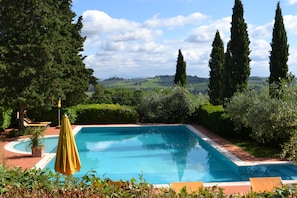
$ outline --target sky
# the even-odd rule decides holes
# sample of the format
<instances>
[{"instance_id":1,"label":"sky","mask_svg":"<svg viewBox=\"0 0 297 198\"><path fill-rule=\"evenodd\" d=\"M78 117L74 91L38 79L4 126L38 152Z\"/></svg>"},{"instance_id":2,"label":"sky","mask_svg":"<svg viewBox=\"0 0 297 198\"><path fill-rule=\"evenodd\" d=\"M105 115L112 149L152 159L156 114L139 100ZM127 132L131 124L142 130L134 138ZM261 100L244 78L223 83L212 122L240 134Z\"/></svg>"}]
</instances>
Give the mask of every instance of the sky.
<instances>
[{"instance_id":1,"label":"sky","mask_svg":"<svg viewBox=\"0 0 297 198\"><path fill-rule=\"evenodd\" d=\"M230 39L231 18L235 0L73 0L72 9L78 16L83 16L83 23L82 36L86 37L83 54L87 57L83 60L87 68L94 69L94 75L101 80L116 77L129 79L153 77L157 75L174 75L176 71L176 65L179 48L186 62L186 71L188 75L208 78L210 70L208 64L215 34L218 29L225 46ZM297 77L297 0L242 0L244 11L244 19L247 24L250 43L249 47L251 51L250 56L251 76L269 77L270 73L269 68L269 54L271 47L272 33L277 2L280 2L289 44L289 71Z\"/></svg>"}]
</instances>

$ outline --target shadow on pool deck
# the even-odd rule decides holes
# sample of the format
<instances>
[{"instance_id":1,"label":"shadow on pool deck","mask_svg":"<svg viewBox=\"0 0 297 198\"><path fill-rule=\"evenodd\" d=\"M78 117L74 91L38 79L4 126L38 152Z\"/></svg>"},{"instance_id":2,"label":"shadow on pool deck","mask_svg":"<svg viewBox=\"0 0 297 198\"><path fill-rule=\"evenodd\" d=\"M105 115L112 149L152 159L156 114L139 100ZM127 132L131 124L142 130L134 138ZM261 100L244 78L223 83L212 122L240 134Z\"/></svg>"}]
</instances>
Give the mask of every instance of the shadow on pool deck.
<instances>
[{"instance_id":1,"label":"shadow on pool deck","mask_svg":"<svg viewBox=\"0 0 297 198\"><path fill-rule=\"evenodd\" d=\"M33 157L29 154L21 154L7 151L4 147L6 144L17 139L15 138L5 138L5 133L9 132L9 130L5 131L7 132L2 133L0 145L0 164L4 164L8 167L13 167L17 166L23 169L29 169L34 167L42 158L40 157ZM198 125L191 125L197 129L201 132L233 154L243 161L249 161L247 162L256 161L273 161L280 160L275 158L271 159L256 158L240 149L239 147L235 146L228 141L216 135L210 131L203 127ZM244 194L250 191L251 187L249 182L235 182L237 183L227 182L229 183L223 182L225 183L211 183L211 185L217 185L222 188L223 188L225 193L229 195L235 193ZM59 135L59 129L55 127L50 127L45 130L44 135ZM75 125L72 125L72 129L76 127ZM208 186L206 182L204 186Z\"/></svg>"}]
</instances>

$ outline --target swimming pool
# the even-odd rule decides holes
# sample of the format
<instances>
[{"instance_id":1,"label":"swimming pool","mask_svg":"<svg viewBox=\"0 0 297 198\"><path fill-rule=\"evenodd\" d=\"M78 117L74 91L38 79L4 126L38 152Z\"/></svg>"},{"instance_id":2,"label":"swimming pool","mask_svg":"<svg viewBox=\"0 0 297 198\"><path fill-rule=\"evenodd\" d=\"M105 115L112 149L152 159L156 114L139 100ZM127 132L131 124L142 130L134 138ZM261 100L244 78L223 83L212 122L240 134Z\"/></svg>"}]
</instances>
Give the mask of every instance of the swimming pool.
<instances>
[{"instance_id":1,"label":"swimming pool","mask_svg":"<svg viewBox=\"0 0 297 198\"><path fill-rule=\"evenodd\" d=\"M74 175L80 177L91 170L96 170L98 177L102 177L110 178L114 180L137 178L141 175L147 182L155 184L166 184L176 181L192 181L215 182L248 181L249 177L277 176L281 176L283 180L297 180L297 167L290 164L254 165L245 166L247 165L238 166L202 139L193 128L186 125L166 125L162 126L130 126L112 127L108 126L104 127L82 127L75 137L82 164L81 171ZM57 138L52 137L45 140L46 152L56 153ZM44 167L53 170L55 159L53 159ZM15 145L15 149L23 150L25 142Z\"/></svg>"}]
</instances>

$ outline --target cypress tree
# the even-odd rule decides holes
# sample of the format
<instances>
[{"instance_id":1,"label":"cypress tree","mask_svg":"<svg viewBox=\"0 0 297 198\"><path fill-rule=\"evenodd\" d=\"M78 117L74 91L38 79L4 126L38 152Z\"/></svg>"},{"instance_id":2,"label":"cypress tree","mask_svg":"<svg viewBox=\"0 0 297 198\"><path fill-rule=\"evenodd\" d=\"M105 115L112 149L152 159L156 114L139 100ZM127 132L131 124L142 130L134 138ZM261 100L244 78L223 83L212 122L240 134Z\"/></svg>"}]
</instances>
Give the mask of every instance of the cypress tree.
<instances>
[{"instance_id":1,"label":"cypress tree","mask_svg":"<svg viewBox=\"0 0 297 198\"><path fill-rule=\"evenodd\" d=\"M270 75L269 79L270 89L270 95L274 96L275 90L276 89L278 89L282 80L284 80L288 82L289 78L288 73L288 67L287 63L289 54L289 46L287 43L287 37L285 27L283 21L282 12L280 6L280 2L278 2L277 7L275 14L275 19L272 38L270 56Z\"/></svg>"},{"instance_id":2,"label":"cypress tree","mask_svg":"<svg viewBox=\"0 0 297 198\"><path fill-rule=\"evenodd\" d=\"M224 44L220 36L219 31L217 31L213 42L212 45L212 49L210 57L209 64L210 69L208 91L209 99L211 104L216 105L222 104L222 99L221 95L222 89L222 72L224 65L224 58L225 60L224 53Z\"/></svg>"},{"instance_id":3,"label":"cypress tree","mask_svg":"<svg viewBox=\"0 0 297 198\"><path fill-rule=\"evenodd\" d=\"M230 67L233 65L229 62L231 62L231 57L230 44L230 40L227 45L227 48L224 56L224 60L225 60L223 69L222 74L222 91L221 95L223 101L224 98L231 98L233 94L232 92L234 84L232 82L231 73L232 75L232 70Z\"/></svg>"},{"instance_id":4,"label":"cypress tree","mask_svg":"<svg viewBox=\"0 0 297 198\"><path fill-rule=\"evenodd\" d=\"M181 51L179 48L178 55L176 69L176 75L175 73L174 83L177 85L182 86L186 86L187 84L186 66L186 62L185 62Z\"/></svg>"},{"instance_id":5,"label":"cypress tree","mask_svg":"<svg viewBox=\"0 0 297 198\"><path fill-rule=\"evenodd\" d=\"M231 71L230 76L231 77L230 82L232 83L231 88L232 88L231 92L232 96L235 92L244 90L248 84L248 80L250 73L250 64L249 66L250 61L249 54L250 54L249 45L250 42L248 37L247 26L245 22L243 14L244 14L243 6L241 0L235 0L235 4L233 8L231 27L230 51L230 61L226 62L226 64L230 64Z\"/></svg>"}]
</instances>

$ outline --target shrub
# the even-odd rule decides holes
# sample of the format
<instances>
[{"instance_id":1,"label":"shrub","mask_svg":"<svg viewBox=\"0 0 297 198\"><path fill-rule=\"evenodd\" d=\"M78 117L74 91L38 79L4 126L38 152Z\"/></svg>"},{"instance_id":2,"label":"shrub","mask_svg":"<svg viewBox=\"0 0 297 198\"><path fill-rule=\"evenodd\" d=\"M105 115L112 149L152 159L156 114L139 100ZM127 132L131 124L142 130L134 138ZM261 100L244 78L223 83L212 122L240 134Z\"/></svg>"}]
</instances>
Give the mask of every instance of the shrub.
<instances>
[{"instance_id":1,"label":"shrub","mask_svg":"<svg viewBox=\"0 0 297 198\"><path fill-rule=\"evenodd\" d=\"M203 187L195 191L188 191L184 187L180 192L176 192L169 188L154 188L154 186L148 183L140 176L138 180L132 178L128 181L113 181L108 178L101 179L96 176L96 172L91 171L80 178L69 176L64 176L60 174L56 174L48 170L32 169L23 170L19 167L9 169L3 166L0 166L1 183L0 184L0 197L30 197L34 198L41 197L47 198L54 197L120 197L128 198L133 197L153 198L166 197L185 197L189 198L210 197L223 198L227 197L222 188L216 186L210 187ZM239 198L274 197L295 197L296 193L296 186L284 186L283 188L279 188L274 192L266 192L256 193L252 191L245 195L233 194L228 197Z\"/></svg>"},{"instance_id":2,"label":"shrub","mask_svg":"<svg viewBox=\"0 0 297 198\"><path fill-rule=\"evenodd\" d=\"M184 88L180 87L175 87L172 93L165 95L161 93L156 93L146 97L144 97L140 104L137 108L140 118L139 118L141 122L145 122L152 123L156 122L159 123L182 123L187 122L194 112L196 107L200 105L205 103L206 99L200 95L195 97Z\"/></svg>"},{"instance_id":3,"label":"shrub","mask_svg":"<svg viewBox=\"0 0 297 198\"><path fill-rule=\"evenodd\" d=\"M68 108L64 111L69 115L71 123L84 124L90 124L111 123L136 123L137 121L137 111L130 107L112 104L89 104L87 105L79 105Z\"/></svg>"},{"instance_id":4,"label":"shrub","mask_svg":"<svg viewBox=\"0 0 297 198\"><path fill-rule=\"evenodd\" d=\"M282 89L278 91L282 97L275 97L271 98L269 94L269 87L265 87L260 93L252 90L247 90L241 93L236 93L231 99L229 103L226 103L226 110L230 116L231 119L236 123L238 128L242 126L251 128L250 136L258 142L269 144L275 146L283 146L283 148L281 157L292 160L297 164L297 149L296 145L297 133L296 129L297 125L297 100L296 102L297 94L297 87L292 87L285 85L279 87Z\"/></svg>"},{"instance_id":5,"label":"shrub","mask_svg":"<svg viewBox=\"0 0 297 198\"><path fill-rule=\"evenodd\" d=\"M214 132L219 135L225 137L234 137L238 135L234 131L233 123L229 118L229 117L225 112L224 108L220 105L216 106L215 105L207 104L208 105L204 105L200 106L200 108L196 110L196 113L198 118L198 122L202 125L206 127Z\"/></svg>"},{"instance_id":6,"label":"shrub","mask_svg":"<svg viewBox=\"0 0 297 198\"><path fill-rule=\"evenodd\" d=\"M13 110L11 109L5 109L0 107L0 131L2 131L9 127L11 123L12 115Z\"/></svg>"},{"instance_id":7,"label":"shrub","mask_svg":"<svg viewBox=\"0 0 297 198\"><path fill-rule=\"evenodd\" d=\"M280 144L289 139L292 134L296 133L297 105L294 95L297 95L293 92L288 90L283 90L283 99L275 98L270 98L267 87L260 93L253 90L247 90L241 93L236 93L226 105L226 110L231 119L235 122L238 130L242 127L246 127L251 128L251 137L258 142L265 143L270 142Z\"/></svg>"},{"instance_id":8,"label":"shrub","mask_svg":"<svg viewBox=\"0 0 297 198\"><path fill-rule=\"evenodd\" d=\"M145 122L150 123L157 122L164 122L163 116L164 114L164 105L161 101L166 97L164 95L156 94L156 93L149 96L143 98L140 104L137 108L137 111L139 115L139 118L140 122Z\"/></svg>"},{"instance_id":9,"label":"shrub","mask_svg":"<svg viewBox=\"0 0 297 198\"><path fill-rule=\"evenodd\" d=\"M95 104L103 104L101 103L110 104L117 104L130 106L134 106L138 105L140 100L142 96L142 91L140 90L133 90L125 88L112 88L104 89L104 86L99 84L100 85L95 86L95 89L93 94L89 101L90 103Z\"/></svg>"}]
</instances>

